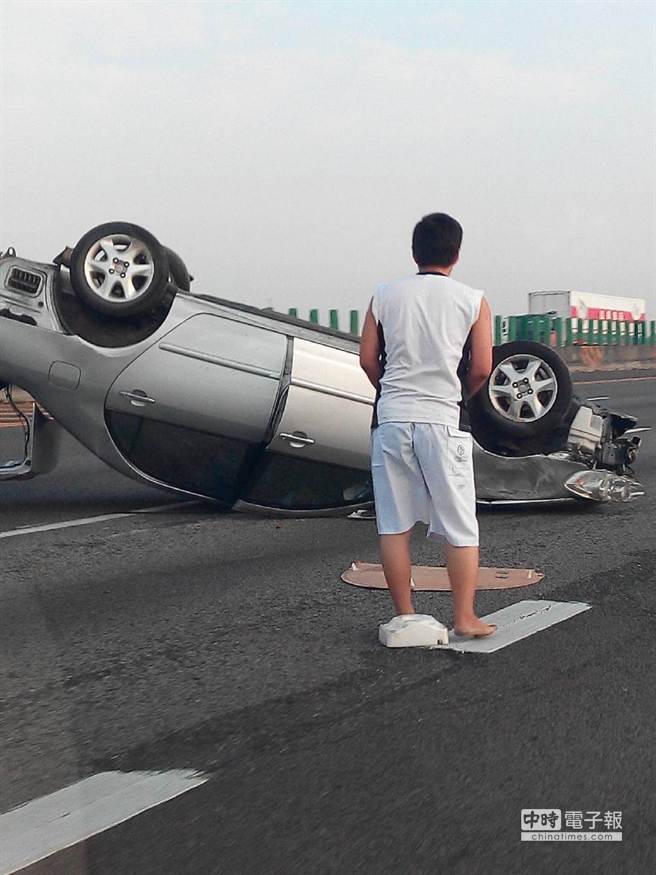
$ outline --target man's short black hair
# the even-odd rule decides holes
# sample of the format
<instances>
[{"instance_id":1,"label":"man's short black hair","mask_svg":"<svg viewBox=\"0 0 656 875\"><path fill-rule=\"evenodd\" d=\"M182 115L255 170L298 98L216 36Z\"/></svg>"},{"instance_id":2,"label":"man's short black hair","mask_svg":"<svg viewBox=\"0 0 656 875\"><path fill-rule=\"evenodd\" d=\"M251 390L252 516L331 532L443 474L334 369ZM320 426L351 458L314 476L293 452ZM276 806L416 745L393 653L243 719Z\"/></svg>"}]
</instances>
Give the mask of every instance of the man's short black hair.
<instances>
[{"instance_id":1,"label":"man's short black hair","mask_svg":"<svg viewBox=\"0 0 656 875\"><path fill-rule=\"evenodd\" d=\"M449 215L441 213L434 213L423 217L415 226L412 239L412 251L414 259L419 266L431 265L447 267L454 263L458 256L462 240L463 231L461 225Z\"/></svg>"}]
</instances>

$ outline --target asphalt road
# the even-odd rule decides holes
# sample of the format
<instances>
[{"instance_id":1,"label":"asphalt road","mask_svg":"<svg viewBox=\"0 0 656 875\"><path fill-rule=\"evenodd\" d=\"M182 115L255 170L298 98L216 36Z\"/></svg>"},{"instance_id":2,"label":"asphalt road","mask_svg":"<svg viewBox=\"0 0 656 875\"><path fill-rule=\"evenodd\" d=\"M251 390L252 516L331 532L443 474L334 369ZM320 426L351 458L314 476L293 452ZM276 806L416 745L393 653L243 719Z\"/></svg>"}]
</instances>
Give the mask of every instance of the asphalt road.
<instances>
[{"instance_id":1,"label":"asphalt road","mask_svg":"<svg viewBox=\"0 0 656 875\"><path fill-rule=\"evenodd\" d=\"M377 624L390 616L386 595L345 586L338 576L354 559L377 561L374 523L344 519L279 520L218 513L203 504L139 514L131 511L171 504L172 496L131 483L110 471L71 441L61 466L41 481L0 484L0 532L101 514L126 513L95 524L32 532L0 539L0 813L102 770L196 769L209 775L208 783L27 869L28 875L241 875L279 873L460 873L652 873L656 847L653 624L656 616L656 432L646 435L637 471L649 494L628 506L481 510L482 563L538 567L547 573L541 584L522 590L480 593L478 605L484 614L527 597L589 602L592 610L488 656L385 650L376 643ZM623 811L623 843L561 845L520 843L520 809L553 808L588 811ZM610 395L612 404L656 428L656 381L629 379L580 386L587 396ZM417 609L450 621L449 594L417 595ZM415 561L439 565L441 551L416 528ZM2 456L15 434L0 433Z\"/></svg>"}]
</instances>

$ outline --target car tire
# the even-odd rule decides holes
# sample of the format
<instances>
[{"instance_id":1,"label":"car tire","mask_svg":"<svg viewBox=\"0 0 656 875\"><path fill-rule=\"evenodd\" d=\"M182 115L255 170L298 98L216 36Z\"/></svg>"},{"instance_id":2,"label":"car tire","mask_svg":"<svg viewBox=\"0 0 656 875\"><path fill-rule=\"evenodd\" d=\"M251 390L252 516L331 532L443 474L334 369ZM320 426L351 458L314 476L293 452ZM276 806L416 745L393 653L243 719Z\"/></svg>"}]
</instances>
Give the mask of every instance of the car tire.
<instances>
[{"instance_id":1,"label":"car tire","mask_svg":"<svg viewBox=\"0 0 656 875\"><path fill-rule=\"evenodd\" d=\"M478 428L515 439L528 439L547 435L558 427L570 409L573 396L572 384L568 368L558 353L543 344L527 341L513 341L494 348L492 373L482 388L467 404L472 421Z\"/></svg>"},{"instance_id":2,"label":"car tire","mask_svg":"<svg viewBox=\"0 0 656 875\"><path fill-rule=\"evenodd\" d=\"M188 292L190 289L192 278L182 258L173 250L168 247L163 247L167 258L169 269L169 279L179 290Z\"/></svg>"},{"instance_id":3,"label":"car tire","mask_svg":"<svg viewBox=\"0 0 656 875\"><path fill-rule=\"evenodd\" d=\"M70 273L72 286L79 299L93 311L116 318L126 318L152 311L158 307L166 296L169 289L169 266L165 249L152 234L140 226L123 222L111 222L94 227L83 236L73 250L70 260Z\"/></svg>"}]
</instances>

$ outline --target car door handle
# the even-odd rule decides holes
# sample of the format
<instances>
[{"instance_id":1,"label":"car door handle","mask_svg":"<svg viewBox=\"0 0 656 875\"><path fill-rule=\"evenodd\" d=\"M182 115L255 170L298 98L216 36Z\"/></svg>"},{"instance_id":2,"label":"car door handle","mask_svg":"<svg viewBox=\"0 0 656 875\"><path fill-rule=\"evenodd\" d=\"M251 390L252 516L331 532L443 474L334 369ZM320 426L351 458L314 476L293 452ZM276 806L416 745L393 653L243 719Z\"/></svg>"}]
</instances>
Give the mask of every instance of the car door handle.
<instances>
[{"instance_id":1,"label":"car door handle","mask_svg":"<svg viewBox=\"0 0 656 875\"><path fill-rule=\"evenodd\" d=\"M280 433L279 435L280 439L289 441L291 446L296 447L300 447L308 445L312 445L315 443L314 439L309 438L304 432L297 432L295 433Z\"/></svg>"},{"instance_id":2,"label":"car door handle","mask_svg":"<svg viewBox=\"0 0 656 875\"><path fill-rule=\"evenodd\" d=\"M129 400L133 406L141 407L147 404L152 404L157 403L155 399L150 397L144 392L141 390L132 390L134 391L120 390L119 395Z\"/></svg>"}]
</instances>

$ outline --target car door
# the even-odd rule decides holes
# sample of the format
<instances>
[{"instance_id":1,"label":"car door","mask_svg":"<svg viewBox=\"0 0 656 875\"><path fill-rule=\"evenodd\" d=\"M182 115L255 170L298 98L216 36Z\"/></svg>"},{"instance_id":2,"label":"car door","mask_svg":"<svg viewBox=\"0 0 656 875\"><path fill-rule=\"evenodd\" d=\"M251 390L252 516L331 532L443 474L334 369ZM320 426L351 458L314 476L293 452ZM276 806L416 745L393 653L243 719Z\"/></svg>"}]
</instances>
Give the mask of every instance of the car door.
<instances>
[{"instance_id":1,"label":"car door","mask_svg":"<svg viewBox=\"0 0 656 875\"><path fill-rule=\"evenodd\" d=\"M251 483L241 496L248 503L291 510L305 510L346 507L371 500L370 456L370 426L375 392L360 367L357 353L295 337L291 378L282 415L276 426L274 435L256 469Z\"/></svg>"},{"instance_id":2,"label":"car door","mask_svg":"<svg viewBox=\"0 0 656 875\"><path fill-rule=\"evenodd\" d=\"M357 353L301 339L294 339L291 381L283 414L268 450L272 452L358 469L369 469L370 439L370 427L375 391L360 367Z\"/></svg>"},{"instance_id":3,"label":"car door","mask_svg":"<svg viewBox=\"0 0 656 875\"><path fill-rule=\"evenodd\" d=\"M137 358L120 374L110 389L106 401L106 418L109 430L122 453L138 470L159 481L180 489L216 498L229 505L233 502L238 488L261 449L275 409L287 352L287 337L258 326L204 312L191 317L160 339Z\"/></svg>"},{"instance_id":4,"label":"car door","mask_svg":"<svg viewBox=\"0 0 656 875\"><path fill-rule=\"evenodd\" d=\"M108 409L211 433L257 442L263 439L277 396L287 348L286 337L262 327L203 312L187 319L139 356L119 375L108 393L106 405Z\"/></svg>"}]
</instances>

